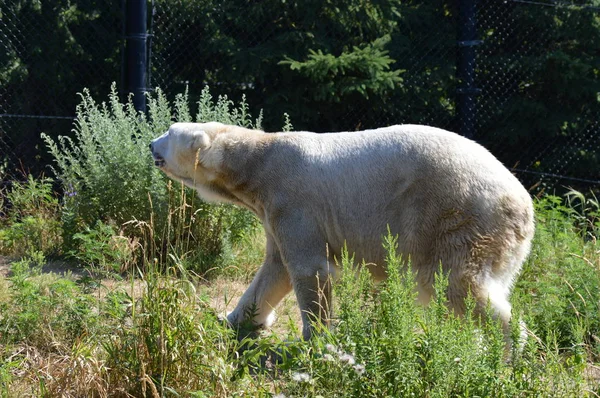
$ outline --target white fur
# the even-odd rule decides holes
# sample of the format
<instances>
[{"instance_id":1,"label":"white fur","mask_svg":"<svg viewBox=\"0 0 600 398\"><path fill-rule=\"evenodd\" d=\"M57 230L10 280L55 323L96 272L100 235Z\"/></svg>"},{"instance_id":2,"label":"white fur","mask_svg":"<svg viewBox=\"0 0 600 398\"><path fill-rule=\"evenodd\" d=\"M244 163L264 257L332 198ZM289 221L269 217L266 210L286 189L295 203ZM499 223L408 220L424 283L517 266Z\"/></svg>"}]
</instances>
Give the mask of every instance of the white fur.
<instances>
[{"instance_id":1,"label":"white fur","mask_svg":"<svg viewBox=\"0 0 600 398\"><path fill-rule=\"evenodd\" d=\"M331 267L345 243L358 260L364 259L374 277L380 280L386 277L382 238L388 227L398 238L398 249L406 260L410 257L417 280L420 301L427 302L433 293L432 282L440 263L449 274L448 303L458 313L464 312L464 299L470 289L477 301L479 312L483 313L488 300L507 331L511 308L507 296L529 250L534 230L532 202L527 192L514 176L482 146L453 133L427 126L403 125L358 132L318 134L304 132L272 134L214 123L203 124L177 123L151 144L155 157L164 159L163 172L197 189L205 199L231 202L249 208L261 219L267 238L266 260L228 320L233 324L243 322L249 308L257 309L255 323L265 324L281 299L293 288L297 296L304 324L303 333L307 339L311 333L311 316L325 320L329 309Z\"/></svg>"}]
</instances>

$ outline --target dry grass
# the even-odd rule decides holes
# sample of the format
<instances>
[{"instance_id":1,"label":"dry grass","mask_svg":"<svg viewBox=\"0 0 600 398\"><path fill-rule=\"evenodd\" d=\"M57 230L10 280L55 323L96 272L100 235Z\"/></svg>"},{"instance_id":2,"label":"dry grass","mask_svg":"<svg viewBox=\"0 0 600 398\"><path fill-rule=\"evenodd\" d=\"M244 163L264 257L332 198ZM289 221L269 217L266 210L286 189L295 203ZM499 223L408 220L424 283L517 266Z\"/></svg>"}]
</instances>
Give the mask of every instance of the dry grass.
<instances>
[{"instance_id":1,"label":"dry grass","mask_svg":"<svg viewBox=\"0 0 600 398\"><path fill-rule=\"evenodd\" d=\"M0 302L4 302L8 301L9 297L9 283L5 276L0 273Z\"/></svg>"},{"instance_id":2,"label":"dry grass","mask_svg":"<svg viewBox=\"0 0 600 398\"><path fill-rule=\"evenodd\" d=\"M70 346L66 346L48 334L43 347L28 342L9 347L0 347L2 358L13 362L10 372L10 396L27 397L36 397L42 395L50 397L72 397L93 396L97 397L120 396L128 396L126 391L117 392L110 384L110 371L105 364L103 348L94 341L92 336L82 336ZM255 264L244 264L235 275L224 274L210 281L197 283L197 295L207 299L210 306L218 313L223 314L232 311L252 278L254 271L259 267ZM105 278L87 293L99 302L114 292L125 292L136 301L146 293L146 282L139 279L122 280ZM281 336L288 336L298 330L301 322L294 294L290 293L277 308L277 319L271 331ZM64 263L51 263L43 267L42 275L33 277L42 285L47 285L59 278L67 278L73 280L83 275ZM11 296L9 275L11 263L8 259L2 258L0 262L0 303L9 301ZM150 388L146 393L153 396Z\"/></svg>"},{"instance_id":3,"label":"dry grass","mask_svg":"<svg viewBox=\"0 0 600 398\"><path fill-rule=\"evenodd\" d=\"M201 293L210 298L210 306L215 309L217 313L224 315L232 311L235 307L239 299L246 289L249 282L246 280L241 280L224 277L220 277L213 281L201 286ZM301 330L301 319L295 296L292 292L286 296L282 302L277 306L276 311L277 319L270 329L275 333L281 336L285 336L294 331L290 328L290 324L295 325L297 330Z\"/></svg>"},{"instance_id":4,"label":"dry grass","mask_svg":"<svg viewBox=\"0 0 600 398\"><path fill-rule=\"evenodd\" d=\"M105 366L98 347L92 348L79 340L72 348L60 347L59 350L66 353L44 352L34 347L21 347L21 353L23 360L20 372L16 374L20 382L21 390L18 396L26 396L37 397L40 392L46 397L82 397L86 396L105 397L109 396L108 383L106 375L108 370ZM27 394L26 390L33 391Z\"/></svg>"}]
</instances>

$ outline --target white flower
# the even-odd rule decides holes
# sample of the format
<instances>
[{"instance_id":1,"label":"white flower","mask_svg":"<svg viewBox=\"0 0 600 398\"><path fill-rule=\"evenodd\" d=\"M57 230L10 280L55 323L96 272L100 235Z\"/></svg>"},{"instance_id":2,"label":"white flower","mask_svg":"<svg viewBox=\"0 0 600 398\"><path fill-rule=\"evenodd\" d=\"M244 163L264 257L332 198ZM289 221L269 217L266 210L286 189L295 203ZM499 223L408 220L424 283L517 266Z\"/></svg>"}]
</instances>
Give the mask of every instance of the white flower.
<instances>
[{"instance_id":1,"label":"white flower","mask_svg":"<svg viewBox=\"0 0 600 398\"><path fill-rule=\"evenodd\" d=\"M358 376L362 376L365 372L365 366L361 364L356 364L358 365L353 366L353 368L355 372Z\"/></svg>"},{"instance_id":2,"label":"white flower","mask_svg":"<svg viewBox=\"0 0 600 398\"><path fill-rule=\"evenodd\" d=\"M293 373L292 375L292 379L297 382L302 382L307 383L311 382L311 378L309 374L305 373Z\"/></svg>"},{"instance_id":3,"label":"white flower","mask_svg":"<svg viewBox=\"0 0 600 398\"><path fill-rule=\"evenodd\" d=\"M338 352L336 347L332 344L331 345L330 343L325 345L325 349L330 352L336 353Z\"/></svg>"},{"instance_id":4,"label":"white flower","mask_svg":"<svg viewBox=\"0 0 600 398\"><path fill-rule=\"evenodd\" d=\"M328 353L323 355L323 359L328 362L332 362L334 361L334 357L330 354Z\"/></svg>"},{"instance_id":5,"label":"white flower","mask_svg":"<svg viewBox=\"0 0 600 398\"><path fill-rule=\"evenodd\" d=\"M280 393L275 395L274 394L273 398L288 398L282 393Z\"/></svg>"},{"instance_id":6,"label":"white flower","mask_svg":"<svg viewBox=\"0 0 600 398\"><path fill-rule=\"evenodd\" d=\"M349 354L345 353L339 356L339 360L343 363L345 363L351 366L355 364L355 360L353 356Z\"/></svg>"},{"instance_id":7,"label":"white flower","mask_svg":"<svg viewBox=\"0 0 600 398\"><path fill-rule=\"evenodd\" d=\"M456 357L454 360L454 362L458 364L459 363L461 362L461 358L460 357Z\"/></svg>"}]
</instances>

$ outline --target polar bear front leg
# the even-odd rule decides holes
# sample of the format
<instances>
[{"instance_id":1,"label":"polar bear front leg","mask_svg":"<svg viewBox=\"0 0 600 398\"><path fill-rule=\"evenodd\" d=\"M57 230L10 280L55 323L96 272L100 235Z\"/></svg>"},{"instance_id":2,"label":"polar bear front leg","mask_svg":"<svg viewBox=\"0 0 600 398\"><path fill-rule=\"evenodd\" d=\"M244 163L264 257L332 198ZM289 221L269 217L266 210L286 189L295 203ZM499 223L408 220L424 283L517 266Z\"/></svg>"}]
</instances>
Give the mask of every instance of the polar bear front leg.
<instances>
[{"instance_id":1,"label":"polar bear front leg","mask_svg":"<svg viewBox=\"0 0 600 398\"><path fill-rule=\"evenodd\" d=\"M271 235L267 232L266 254L264 262L247 289L240 299L236 307L227 317L227 321L234 327L246 322L251 322L258 327L269 327L273 322L275 318L274 313L274 309L281 300L291 291L292 287L289 274L283 263L278 249Z\"/></svg>"},{"instance_id":2,"label":"polar bear front leg","mask_svg":"<svg viewBox=\"0 0 600 398\"><path fill-rule=\"evenodd\" d=\"M283 262L288 271L301 313L303 325L302 335L306 341L313 335L315 322L328 323L330 319L330 312L332 301L332 283L336 272L334 266L328 263L326 238L319 233L320 229L318 224L314 220L311 214L307 214L296 208L288 214L282 214L274 234L277 240Z\"/></svg>"}]
</instances>

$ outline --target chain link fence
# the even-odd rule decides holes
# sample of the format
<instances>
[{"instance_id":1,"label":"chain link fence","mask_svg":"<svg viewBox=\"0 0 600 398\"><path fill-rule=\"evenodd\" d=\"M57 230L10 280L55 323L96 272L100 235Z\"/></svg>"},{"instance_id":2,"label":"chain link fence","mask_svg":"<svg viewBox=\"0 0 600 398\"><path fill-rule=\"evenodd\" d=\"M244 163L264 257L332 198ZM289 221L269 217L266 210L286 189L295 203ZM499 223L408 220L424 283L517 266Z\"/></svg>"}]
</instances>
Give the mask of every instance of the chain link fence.
<instances>
[{"instance_id":1,"label":"chain link fence","mask_svg":"<svg viewBox=\"0 0 600 398\"><path fill-rule=\"evenodd\" d=\"M152 23L151 87L159 86L168 93L181 92L187 88L193 98L208 84L214 93L239 99L244 94L255 111L265 109L265 129L275 130L281 126L283 112L290 114L295 128L317 132L351 130L401 123L425 123L454 128L453 96L456 89L456 20L446 15L445 2L456 14L454 2L437 1L432 5L425 1L394 7L393 27L386 29L367 28L355 33L351 28L359 28L361 10L338 12L345 2L335 2L329 7L314 1L287 2L285 12L280 1L264 1L259 4L237 1L176 2L156 0L153 4ZM391 37L385 49L394 61L393 69L401 71L402 82L382 95L336 97L325 102L316 92L318 87L307 87L307 80L280 61L306 58L311 48L338 56L354 46L357 38L366 43L375 41L381 34ZM295 9L298 4L305 4L305 9ZM338 25L349 24L347 29Z\"/></svg>"},{"instance_id":2,"label":"chain link fence","mask_svg":"<svg viewBox=\"0 0 600 398\"><path fill-rule=\"evenodd\" d=\"M159 87L171 98L187 89L193 101L207 84L214 96L225 95L237 101L245 96L255 116L263 109L265 130L278 130L283 124L283 112L290 114L294 129L318 131L351 130L403 123L427 124L460 132L465 130L464 111L474 124L473 137L486 146L522 179L526 186L553 191L563 186L575 186L581 189L597 188L600 180L599 72L600 68L600 13L595 0L565 3L556 1L476 0L474 16L477 38L459 46L460 13L458 1L440 0L366 3L352 0L325 3L314 0L302 0L248 2L240 0L153 0L149 5L149 88ZM75 94L87 86L100 99L104 98L112 81L122 84L124 8L91 1L61 1L7 0L0 7L0 46L6 53L0 56L0 160L22 161L26 166L42 169L46 160L36 144L40 131L58 134L68 133L78 98ZM466 88L461 55L465 46L471 46L476 56L465 65L473 70L473 83ZM360 54L369 54L378 61L366 63ZM462 111L460 105L467 94L471 100ZM384 82L370 87L367 78Z\"/></svg>"},{"instance_id":3,"label":"chain link fence","mask_svg":"<svg viewBox=\"0 0 600 398\"><path fill-rule=\"evenodd\" d=\"M112 81L120 82L121 76L122 19L123 11L119 4L89 0L68 1L8 0L0 2L0 181L12 178L22 178L22 174L29 171L48 172L47 165L49 161L39 137L42 131L53 135L70 133L76 106L80 100L78 94L86 86L99 98L107 95Z\"/></svg>"},{"instance_id":4,"label":"chain link fence","mask_svg":"<svg viewBox=\"0 0 600 398\"><path fill-rule=\"evenodd\" d=\"M516 0L500 2L489 0L480 5L478 14L479 34L483 41L478 53L478 84L481 89L477 105L477 138L529 185L535 184L550 191L565 186L589 187L597 189L600 178L600 128L598 121L600 114L600 86L597 74L600 66L600 36L597 29L600 22L600 8L592 6L589 1L581 4Z\"/></svg>"}]
</instances>

